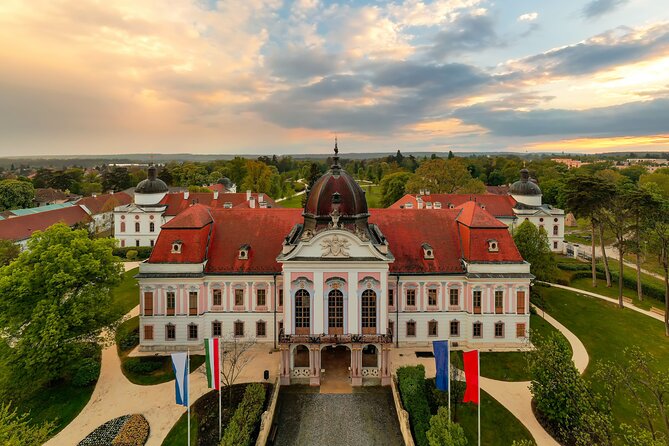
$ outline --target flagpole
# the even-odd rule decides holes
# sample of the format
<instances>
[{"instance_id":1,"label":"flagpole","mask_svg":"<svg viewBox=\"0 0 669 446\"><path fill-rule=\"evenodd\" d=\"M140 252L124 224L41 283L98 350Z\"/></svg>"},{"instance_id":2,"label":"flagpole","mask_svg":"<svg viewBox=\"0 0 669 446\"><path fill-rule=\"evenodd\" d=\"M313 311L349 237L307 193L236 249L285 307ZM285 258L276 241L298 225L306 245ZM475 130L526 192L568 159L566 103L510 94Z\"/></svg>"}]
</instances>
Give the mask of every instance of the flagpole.
<instances>
[{"instance_id":1,"label":"flagpole","mask_svg":"<svg viewBox=\"0 0 669 446\"><path fill-rule=\"evenodd\" d=\"M480 379L481 376L480 371L480 351L477 351L478 370L477 370L479 378L478 381L478 446L482 445L481 444L481 405L480 390L481 386Z\"/></svg>"},{"instance_id":2,"label":"flagpole","mask_svg":"<svg viewBox=\"0 0 669 446\"><path fill-rule=\"evenodd\" d=\"M448 405L449 421L451 421L451 388L452 384L451 379L451 373L450 352L450 341L447 341L447 345L448 347L447 351L448 373Z\"/></svg>"},{"instance_id":3,"label":"flagpole","mask_svg":"<svg viewBox=\"0 0 669 446\"><path fill-rule=\"evenodd\" d=\"M188 385L189 375L189 349L187 349L186 373L186 384L187 396L186 394L187 402L187 411L188 425L187 442L188 446L190 446L191 443L190 438L190 400L189 396L190 390Z\"/></svg>"}]
</instances>

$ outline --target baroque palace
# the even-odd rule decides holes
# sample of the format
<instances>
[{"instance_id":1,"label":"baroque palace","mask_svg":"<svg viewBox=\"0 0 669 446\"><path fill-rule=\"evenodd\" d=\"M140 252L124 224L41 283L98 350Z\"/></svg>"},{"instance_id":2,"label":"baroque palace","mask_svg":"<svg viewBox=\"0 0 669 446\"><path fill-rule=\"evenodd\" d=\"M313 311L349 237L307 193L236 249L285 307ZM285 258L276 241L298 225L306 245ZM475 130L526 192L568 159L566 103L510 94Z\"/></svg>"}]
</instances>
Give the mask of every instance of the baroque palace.
<instances>
[{"instance_id":1,"label":"baroque palace","mask_svg":"<svg viewBox=\"0 0 669 446\"><path fill-rule=\"evenodd\" d=\"M328 358L336 354L350 362L350 384L390 383L389 350L394 347L427 344L434 339L450 339L456 348L516 349L526 344L529 327L529 264L522 259L506 226L472 200L455 207L409 212L402 209L368 209L364 192L354 179L340 167L336 146L333 166L312 186L304 209L213 207L194 203L163 225L150 258L140 265L140 344L142 351L167 351L200 347L204 338L216 336L246 338L275 344L281 351L281 384L304 382L319 386L322 370L328 371Z\"/></svg>"}]
</instances>

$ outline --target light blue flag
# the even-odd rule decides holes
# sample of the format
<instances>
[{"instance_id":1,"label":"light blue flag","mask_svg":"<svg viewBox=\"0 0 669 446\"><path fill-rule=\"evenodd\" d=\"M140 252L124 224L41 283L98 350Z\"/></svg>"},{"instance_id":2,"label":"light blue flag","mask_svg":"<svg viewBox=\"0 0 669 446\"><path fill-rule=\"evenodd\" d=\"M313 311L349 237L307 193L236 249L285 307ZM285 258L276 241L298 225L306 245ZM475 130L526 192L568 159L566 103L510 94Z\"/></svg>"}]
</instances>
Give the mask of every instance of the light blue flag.
<instances>
[{"instance_id":1,"label":"light blue flag","mask_svg":"<svg viewBox=\"0 0 669 446\"><path fill-rule=\"evenodd\" d=\"M449 360L450 362L449 344L449 340L441 340L439 341L433 341L433 350L435 358L436 368L436 388L442 391L448 391L449 385Z\"/></svg>"},{"instance_id":2,"label":"light blue flag","mask_svg":"<svg viewBox=\"0 0 669 446\"><path fill-rule=\"evenodd\" d=\"M188 356L186 352L171 353L172 362L175 378L176 404L182 405L188 407L189 403L188 380Z\"/></svg>"}]
</instances>

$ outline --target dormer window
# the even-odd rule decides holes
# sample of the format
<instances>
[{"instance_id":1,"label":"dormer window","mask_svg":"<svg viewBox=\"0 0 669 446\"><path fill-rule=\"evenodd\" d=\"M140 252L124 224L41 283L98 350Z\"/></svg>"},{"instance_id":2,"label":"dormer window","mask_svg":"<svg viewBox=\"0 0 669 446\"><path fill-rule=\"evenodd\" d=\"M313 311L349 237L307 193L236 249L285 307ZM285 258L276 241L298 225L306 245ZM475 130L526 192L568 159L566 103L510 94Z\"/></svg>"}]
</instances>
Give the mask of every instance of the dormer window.
<instances>
[{"instance_id":1,"label":"dormer window","mask_svg":"<svg viewBox=\"0 0 669 446\"><path fill-rule=\"evenodd\" d=\"M177 240L172 243L172 248L171 252L174 253L181 253L182 251L182 246L183 242L181 240Z\"/></svg>"},{"instance_id":2,"label":"dormer window","mask_svg":"<svg viewBox=\"0 0 669 446\"><path fill-rule=\"evenodd\" d=\"M499 246L497 240L492 239L487 241L488 243L488 251L491 252L498 252L499 250Z\"/></svg>"},{"instance_id":3,"label":"dormer window","mask_svg":"<svg viewBox=\"0 0 669 446\"><path fill-rule=\"evenodd\" d=\"M413 208L413 203L406 203L405 206L406 209L410 209Z\"/></svg>"},{"instance_id":4,"label":"dormer window","mask_svg":"<svg viewBox=\"0 0 669 446\"><path fill-rule=\"evenodd\" d=\"M442 206L441 202L437 202L439 201L435 202L434 203L434 208L437 209L441 209L442 207Z\"/></svg>"},{"instance_id":5,"label":"dormer window","mask_svg":"<svg viewBox=\"0 0 669 446\"><path fill-rule=\"evenodd\" d=\"M430 244L424 243L423 242L422 246L424 254L424 259L429 260L434 259L434 253L433 249Z\"/></svg>"},{"instance_id":6,"label":"dormer window","mask_svg":"<svg viewBox=\"0 0 669 446\"><path fill-rule=\"evenodd\" d=\"M454 204L450 203L449 202L448 207L449 209L453 209L455 207Z\"/></svg>"},{"instance_id":7,"label":"dormer window","mask_svg":"<svg viewBox=\"0 0 669 446\"><path fill-rule=\"evenodd\" d=\"M247 244L243 244L239 249L239 253L238 257L240 260L244 260L248 259L250 247L251 246Z\"/></svg>"},{"instance_id":8,"label":"dormer window","mask_svg":"<svg viewBox=\"0 0 669 446\"><path fill-rule=\"evenodd\" d=\"M224 209L231 209L233 207L231 202L225 202L223 206Z\"/></svg>"},{"instance_id":9,"label":"dormer window","mask_svg":"<svg viewBox=\"0 0 669 446\"><path fill-rule=\"evenodd\" d=\"M482 202L480 205L481 209L485 209L486 208L484 204Z\"/></svg>"},{"instance_id":10,"label":"dormer window","mask_svg":"<svg viewBox=\"0 0 669 446\"><path fill-rule=\"evenodd\" d=\"M432 209L432 202L426 202L425 205L426 203L426 208L428 209Z\"/></svg>"},{"instance_id":11,"label":"dormer window","mask_svg":"<svg viewBox=\"0 0 669 446\"><path fill-rule=\"evenodd\" d=\"M341 202L341 195L337 192L336 192L332 194L332 200L331 200L333 204L340 204Z\"/></svg>"}]
</instances>

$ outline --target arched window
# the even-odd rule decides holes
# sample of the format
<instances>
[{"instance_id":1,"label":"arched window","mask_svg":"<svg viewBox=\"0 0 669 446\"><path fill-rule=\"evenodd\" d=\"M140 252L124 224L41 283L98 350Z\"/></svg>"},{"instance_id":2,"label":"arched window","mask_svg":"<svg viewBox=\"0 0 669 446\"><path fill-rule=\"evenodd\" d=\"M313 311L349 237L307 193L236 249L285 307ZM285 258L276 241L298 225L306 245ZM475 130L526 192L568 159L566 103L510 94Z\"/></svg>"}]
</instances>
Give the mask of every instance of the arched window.
<instances>
[{"instance_id":1,"label":"arched window","mask_svg":"<svg viewBox=\"0 0 669 446\"><path fill-rule=\"evenodd\" d=\"M295 320L296 334L309 334L310 324L310 293L302 288L295 293Z\"/></svg>"},{"instance_id":2,"label":"arched window","mask_svg":"<svg viewBox=\"0 0 669 446\"><path fill-rule=\"evenodd\" d=\"M120 225L120 232L124 232L126 231L126 227L125 222L121 222Z\"/></svg>"},{"instance_id":3,"label":"arched window","mask_svg":"<svg viewBox=\"0 0 669 446\"><path fill-rule=\"evenodd\" d=\"M372 334L376 333L376 293L372 290L365 290L362 294L362 328L363 334Z\"/></svg>"},{"instance_id":4,"label":"arched window","mask_svg":"<svg viewBox=\"0 0 669 446\"><path fill-rule=\"evenodd\" d=\"M150 222L150 224L149 231L151 232L155 232L155 224L154 222Z\"/></svg>"},{"instance_id":5,"label":"arched window","mask_svg":"<svg viewBox=\"0 0 669 446\"><path fill-rule=\"evenodd\" d=\"M141 223L137 222L135 224L135 232L140 232L140 224Z\"/></svg>"},{"instance_id":6,"label":"arched window","mask_svg":"<svg viewBox=\"0 0 669 446\"><path fill-rule=\"evenodd\" d=\"M556 236L559 234L559 227L558 225L554 225L553 230L553 235Z\"/></svg>"},{"instance_id":7,"label":"arched window","mask_svg":"<svg viewBox=\"0 0 669 446\"><path fill-rule=\"evenodd\" d=\"M332 289L328 295L328 334L343 334L343 293L337 289Z\"/></svg>"}]
</instances>

